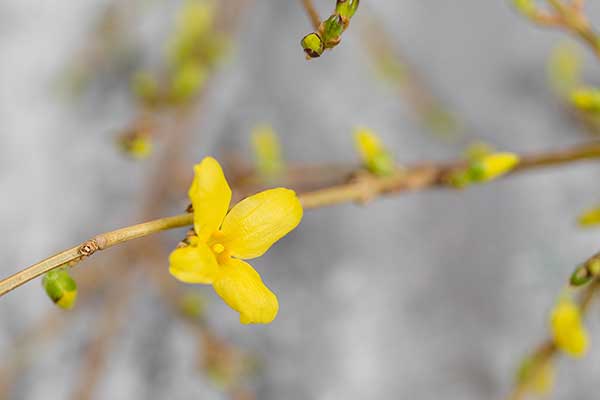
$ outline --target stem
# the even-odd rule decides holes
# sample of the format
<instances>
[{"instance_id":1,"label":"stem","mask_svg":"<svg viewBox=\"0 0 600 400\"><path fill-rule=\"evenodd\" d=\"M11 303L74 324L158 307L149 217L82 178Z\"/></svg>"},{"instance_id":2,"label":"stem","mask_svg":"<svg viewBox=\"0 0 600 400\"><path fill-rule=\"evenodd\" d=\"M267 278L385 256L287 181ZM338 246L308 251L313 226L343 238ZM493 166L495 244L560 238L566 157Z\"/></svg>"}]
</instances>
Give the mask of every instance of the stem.
<instances>
[{"instance_id":1,"label":"stem","mask_svg":"<svg viewBox=\"0 0 600 400\"><path fill-rule=\"evenodd\" d=\"M381 195L448 186L447 179L453 172L466 166L466 161L460 160L449 163L436 163L422 164L398 170L390 176L380 177L359 171L354 174L354 179L347 183L347 172L341 174L342 183L338 182L321 189L300 194L299 198L304 208L310 209L352 202L365 203ZM59 268L68 263L78 262L83 258L93 255L96 251L101 250L162 231L188 226L193 223L193 214L186 213L171 217L163 218L101 234L74 247L52 256L0 281L0 297L20 286L49 271ZM600 141L576 146L561 150L521 156L519 165L510 174L529 170L566 164L579 161L600 158ZM344 167L339 171L347 171Z\"/></svg>"},{"instance_id":2,"label":"stem","mask_svg":"<svg viewBox=\"0 0 600 400\"><path fill-rule=\"evenodd\" d=\"M303 6L308 16L315 31L317 31L318 30L321 23L321 19L320 16L313 3L312 0L301 0Z\"/></svg>"},{"instance_id":3,"label":"stem","mask_svg":"<svg viewBox=\"0 0 600 400\"><path fill-rule=\"evenodd\" d=\"M600 38L596 32L591 27L586 17L583 13L583 9L584 1L580 0L573 0L570 4L566 4L558 0L547 0L555 11L560 20L558 25L561 26L585 42L593 51L598 58L600 58Z\"/></svg>"},{"instance_id":4,"label":"stem","mask_svg":"<svg viewBox=\"0 0 600 400\"><path fill-rule=\"evenodd\" d=\"M193 216L190 214L183 214L172 217L164 218L124 228L98 235L93 238L78 245L48 258L25 269L1 281L0 282L0 297L14 289L42 275L47 272L60 267L71 262L76 262L87 256L90 256L97 251L105 249L128 241L146 236L161 231L187 226L193 222Z\"/></svg>"},{"instance_id":5,"label":"stem","mask_svg":"<svg viewBox=\"0 0 600 400\"><path fill-rule=\"evenodd\" d=\"M552 339L550 338L542 342L530 356L534 363L531 369L538 369L543 367L548 362L559 354L559 350ZM597 294L600 288L600 279L596 279L588 285L581 294L578 302L581 315L584 316L588 311L592 301ZM516 385L508 399L511 400L522 400L527 393L527 382L523 382Z\"/></svg>"}]
</instances>

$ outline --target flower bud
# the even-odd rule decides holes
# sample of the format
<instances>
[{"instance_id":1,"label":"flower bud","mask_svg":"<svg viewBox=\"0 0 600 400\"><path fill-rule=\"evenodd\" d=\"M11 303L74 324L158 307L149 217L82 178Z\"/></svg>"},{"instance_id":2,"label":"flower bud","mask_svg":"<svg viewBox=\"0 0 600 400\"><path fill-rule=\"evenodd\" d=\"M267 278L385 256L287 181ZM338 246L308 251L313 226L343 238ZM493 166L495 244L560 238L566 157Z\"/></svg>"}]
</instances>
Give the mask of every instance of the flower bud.
<instances>
[{"instance_id":1,"label":"flower bud","mask_svg":"<svg viewBox=\"0 0 600 400\"><path fill-rule=\"evenodd\" d=\"M395 162L393 157L381 142L378 136L370 130L365 128L361 128L355 131L355 146L361 157L363 166L373 174L382 176L389 175L395 170Z\"/></svg>"},{"instance_id":2,"label":"flower bud","mask_svg":"<svg viewBox=\"0 0 600 400\"><path fill-rule=\"evenodd\" d=\"M345 28L344 21L340 14L332 14L328 19L323 22L323 28L322 37L325 47L333 47L340 42L340 37L343 32Z\"/></svg>"},{"instance_id":3,"label":"flower bud","mask_svg":"<svg viewBox=\"0 0 600 400\"><path fill-rule=\"evenodd\" d=\"M592 88L580 88L572 91L571 96L571 101L574 106L579 109L583 111L594 112L600 112L600 90Z\"/></svg>"},{"instance_id":4,"label":"flower bud","mask_svg":"<svg viewBox=\"0 0 600 400\"><path fill-rule=\"evenodd\" d=\"M509 172L516 167L519 162L519 158L516 154L510 153L493 153L471 163L468 170L470 178L474 182L487 182L495 179Z\"/></svg>"},{"instance_id":5,"label":"flower bud","mask_svg":"<svg viewBox=\"0 0 600 400\"><path fill-rule=\"evenodd\" d=\"M75 304L77 296L77 287L76 283L66 270L62 269L59 269L48 272L44 277L42 281L43 286L47 294L53 302L61 308L66 309L71 309Z\"/></svg>"},{"instance_id":6,"label":"flower bud","mask_svg":"<svg viewBox=\"0 0 600 400\"><path fill-rule=\"evenodd\" d=\"M284 163L281 154L281 147L277 136L271 126L267 125L256 126L252 134L252 143L257 170L261 177L268 180L278 177L284 171Z\"/></svg>"},{"instance_id":7,"label":"flower bud","mask_svg":"<svg viewBox=\"0 0 600 400\"><path fill-rule=\"evenodd\" d=\"M307 35L301 40L301 44L304 50L307 55L307 58L316 58L321 56L324 50L324 43L319 34L314 32Z\"/></svg>"},{"instance_id":8,"label":"flower bud","mask_svg":"<svg viewBox=\"0 0 600 400\"><path fill-rule=\"evenodd\" d=\"M343 17L348 19L352 18L356 11L359 5L359 0L337 0L336 7L336 12Z\"/></svg>"}]
</instances>

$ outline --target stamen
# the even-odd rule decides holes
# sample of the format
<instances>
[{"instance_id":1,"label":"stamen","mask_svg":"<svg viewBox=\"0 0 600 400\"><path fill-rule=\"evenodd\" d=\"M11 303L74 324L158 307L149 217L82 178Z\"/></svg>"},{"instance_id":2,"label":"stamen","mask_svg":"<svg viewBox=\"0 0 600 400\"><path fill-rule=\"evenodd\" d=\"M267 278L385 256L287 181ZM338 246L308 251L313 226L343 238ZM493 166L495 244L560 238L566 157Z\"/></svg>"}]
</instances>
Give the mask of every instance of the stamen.
<instances>
[{"instance_id":1,"label":"stamen","mask_svg":"<svg viewBox=\"0 0 600 400\"><path fill-rule=\"evenodd\" d=\"M222 244L218 243L212 247L212 250L217 254L221 254L225 249L225 248Z\"/></svg>"}]
</instances>

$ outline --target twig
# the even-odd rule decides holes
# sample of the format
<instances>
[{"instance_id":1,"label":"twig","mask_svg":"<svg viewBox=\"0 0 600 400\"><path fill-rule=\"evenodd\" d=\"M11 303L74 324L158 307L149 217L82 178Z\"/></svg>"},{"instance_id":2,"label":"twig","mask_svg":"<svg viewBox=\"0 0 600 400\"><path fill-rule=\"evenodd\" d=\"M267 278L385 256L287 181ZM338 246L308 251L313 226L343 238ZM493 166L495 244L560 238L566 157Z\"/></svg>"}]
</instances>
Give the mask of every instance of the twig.
<instances>
[{"instance_id":1,"label":"twig","mask_svg":"<svg viewBox=\"0 0 600 400\"><path fill-rule=\"evenodd\" d=\"M553 340L549 338L540 344L532 354L530 357L532 361L532 369L538 369L543 367L548 362L559 354L558 349ZM594 297L600 289L600 279L596 279L586 287L579 298L579 308L582 315L586 314ZM508 398L510 400L519 400L523 399L527 392L527 381L516 385Z\"/></svg>"},{"instance_id":2,"label":"twig","mask_svg":"<svg viewBox=\"0 0 600 400\"><path fill-rule=\"evenodd\" d=\"M546 0L553 9L555 13L549 14L539 11L529 16L532 21L542 26L559 27L564 29L586 43L592 50L597 57L600 58L600 38L596 32L592 29L586 17L583 12L584 0L572 0L569 4L564 3L560 0Z\"/></svg>"},{"instance_id":3,"label":"twig","mask_svg":"<svg viewBox=\"0 0 600 400\"><path fill-rule=\"evenodd\" d=\"M312 0L301 0L301 2L308 16L315 31L318 30L321 24L321 19L319 14L314 5Z\"/></svg>"},{"instance_id":4,"label":"twig","mask_svg":"<svg viewBox=\"0 0 600 400\"><path fill-rule=\"evenodd\" d=\"M326 188L298 195L304 208L309 209L350 202L365 202L381 195L410 191L423 190L429 188L447 186L449 178L453 172L466 166L466 162L461 160L450 163L438 163L422 164L398 170L395 174L387 177L378 177L359 171L355 174L355 179L348 183L346 174L343 181ZM163 218L99 235L74 247L33 265L5 279L0 282L0 296L49 271L60 267L68 262L77 261L98 251L161 231L192 225L193 216L187 213L171 217ZM521 161L512 173L552 166L557 166L578 161L600 158L600 141L585 144L561 150L521 156Z\"/></svg>"}]
</instances>

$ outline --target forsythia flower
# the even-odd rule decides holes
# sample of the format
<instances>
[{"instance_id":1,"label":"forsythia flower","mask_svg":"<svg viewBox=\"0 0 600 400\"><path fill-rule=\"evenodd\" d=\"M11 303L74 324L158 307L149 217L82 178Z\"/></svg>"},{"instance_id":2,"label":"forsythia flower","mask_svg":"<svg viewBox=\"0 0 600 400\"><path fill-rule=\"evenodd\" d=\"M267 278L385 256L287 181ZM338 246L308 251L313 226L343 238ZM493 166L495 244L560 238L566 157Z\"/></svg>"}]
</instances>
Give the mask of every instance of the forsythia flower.
<instances>
[{"instance_id":1,"label":"forsythia flower","mask_svg":"<svg viewBox=\"0 0 600 400\"><path fill-rule=\"evenodd\" d=\"M586 354L588 346L588 335L582 323L580 310L576 304L569 299L562 299L557 304L551 313L550 324L552 333L556 346L569 355L575 357L580 357Z\"/></svg>"},{"instance_id":2,"label":"forsythia flower","mask_svg":"<svg viewBox=\"0 0 600 400\"><path fill-rule=\"evenodd\" d=\"M228 213L231 197L231 190L217 161L209 156L194 167L195 177L189 191L194 213L194 234L188 240L190 245L175 249L170 256L170 273L183 282L191 283L212 284L214 289L230 307L239 312L241 323L269 323L275 318L278 311L278 302L276 296L266 287L253 267L241 259L253 259L265 253L271 245L291 231L299 224L303 214L302 206L294 191L283 188L270 189L251 196L239 202Z\"/></svg>"}]
</instances>

